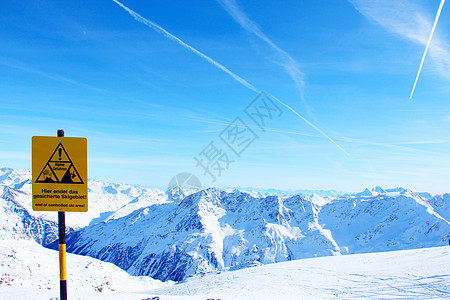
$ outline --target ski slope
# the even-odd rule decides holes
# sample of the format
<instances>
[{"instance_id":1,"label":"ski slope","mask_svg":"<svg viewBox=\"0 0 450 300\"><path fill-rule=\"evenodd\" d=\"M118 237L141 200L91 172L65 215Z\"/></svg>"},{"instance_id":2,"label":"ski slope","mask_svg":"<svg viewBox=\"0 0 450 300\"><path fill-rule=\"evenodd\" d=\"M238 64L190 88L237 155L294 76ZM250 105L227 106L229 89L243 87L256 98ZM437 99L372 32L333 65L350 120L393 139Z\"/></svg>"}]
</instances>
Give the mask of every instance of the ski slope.
<instances>
[{"instance_id":1,"label":"ski slope","mask_svg":"<svg viewBox=\"0 0 450 300\"><path fill-rule=\"evenodd\" d=\"M17 239L19 240L7 239L0 242L0 299L50 299L59 296L59 252L42 247L33 240ZM126 293L151 288L161 287L173 284L169 282L164 283L147 277L134 277L112 264L87 257L67 253L67 275L68 299L108 299L111 295L116 297L123 295L127 299Z\"/></svg>"},{"instance_id":2,"label":"ski slope","mask_svg":"<svg viewBox=\"0 0 450 300\"><path fill-rule=\"evenodd\" d=\"M293 261L255 267L247 269L215 275L211 275L185 283L149 292L149 294L161 295L161 299L176 299L169 296L191 295L185 299L205 299L209 298L232 299L360 299L376 298L389 299L437 299L450 298L450 247L443 247L378 253L316 258Z\"/></svg>"},{"instance_id":3,"label":"ski slope","mask_svg":"<svg viewBox=\"0 0 450 300\"><path fill-rule=\"evenodd\" d=\"M159 296L161 300L228 299L406 299L450 299L450 246L439 247L414 250L313 258L259 266L240 270L207 275L201 278L192 279L180 284L163 283L146 277L134 277L112 265L91 258L68 254L68 299L145 299ZM58 252L46 249L33 242L25 243L21 241L15 242L11 241L1 247L0 282L0 299L27 299L48 300L58 296Z\"/></svg>"}]
</instances>

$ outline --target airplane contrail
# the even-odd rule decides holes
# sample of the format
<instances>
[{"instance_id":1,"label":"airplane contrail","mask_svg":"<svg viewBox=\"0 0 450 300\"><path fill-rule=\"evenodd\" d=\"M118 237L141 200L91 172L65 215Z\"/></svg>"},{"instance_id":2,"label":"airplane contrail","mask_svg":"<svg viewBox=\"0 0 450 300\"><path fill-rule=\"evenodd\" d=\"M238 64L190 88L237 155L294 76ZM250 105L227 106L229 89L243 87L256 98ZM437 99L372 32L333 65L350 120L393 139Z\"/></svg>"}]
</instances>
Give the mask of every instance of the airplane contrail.
<instances>
[{"instance_id":1,"label":"airplane contrail","mask_svg":"<svg viewBox=\"0 0 450 300\"><path fill-rule=\"evenodd\" d=\"M335 145L341 150L348 155L350 154L345 150L330 137L321 130L316 126L297 112L292 108L288 105L283 102L276 97L270 94L267 94L277 101L282 105L291 111L296 115L299 117L323 136L330 141Z\"/></svg>"},{"instance_id":2,"label":"airplane contrail","mask_svg":"<svg viewBox=\"0 0 450 300\"><path fill-rule=\"evenodd\" d=\"M191 46L187 44L177 37L173 35L155 23L143 17L137 13L130 9L120 2L116 0L111 0L120 6L125 10L137 21L155 30L159 33L176 42L182 46L193 52L228 74L240 83L251 90L259 93L259 90L249 83L246 80L235 74L225 67L208 56L199 51Z\"/></svg>"},{"instance_id":3,"label":"airplane contrail","mask_svg":"<svg viewBox=\"0 0 450 300\"><path fill-rule=\"evenodd\" d=\"M262 40L274 50L278 55L279 61L275 62L282 66L295 83L300 94L301 101L302 101L309 114L311 114L309 107L303 95L304 79L304 73L299 69L298 64L289 54L277 45L263 32L261 30L257 24L252 20L240 9L235 0L217 0L217 1L239 25L247 31L252 33Z\"/></svg>"},{"instance_id":4,"label":"airplane contrail","mask_svg":"<svg viewBox=\"0 0 450 300\"><path fill-rule=\"evenodd\" d=\"M191 46L187 44L177 37L170 33L160 26L153 22L143 17L123 4L117 0L112 0L127 12L137 21L153 29L159 33L181 45L182 46L195 54L196 54L210 63L223 71L229 75L244 86L253 91L257 93L263 92L254 86L241 77L235 74L224 66ZM348 155L348 153L333 140L316 126L309 121L301 115L288 105L283 102L277 98L271 95L272 97L299 117L319 133L334 144L341 150Z\"/></svg>"},{"instance_id":5,"label":"airplane contrail","mask_svg":"<svg viewBox=\"0 0 450 300\"><path fill-rule=\"evenodd\" d=\"M428 40L426 46L421 62L419 68L410 96L410 99L412 99L413 94L415 90L423 65L424 61L430 45L435 29L441 13L445 0L441 0L440 5L437 12L433 26Z\"/></svg>"}]
</instances>

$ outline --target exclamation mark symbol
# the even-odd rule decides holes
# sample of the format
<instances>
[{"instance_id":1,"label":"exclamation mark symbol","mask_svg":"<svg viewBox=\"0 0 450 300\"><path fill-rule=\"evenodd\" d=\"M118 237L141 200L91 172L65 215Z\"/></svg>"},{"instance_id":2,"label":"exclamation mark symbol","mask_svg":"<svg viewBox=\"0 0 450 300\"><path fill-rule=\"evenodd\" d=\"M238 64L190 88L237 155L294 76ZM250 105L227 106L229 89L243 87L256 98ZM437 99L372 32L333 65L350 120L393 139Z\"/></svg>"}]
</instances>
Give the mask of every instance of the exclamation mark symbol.
<instances>
[{"instance_id":1,"label":"exclamation mark symbol","mask_svg":"<svg viewBox=\"0 0 450 300\"><path fill-rule=\"evenodd\" d=\"M62 150L61 148L58 149L59 155L59 160L61 160Z\"/></svg>"}]
</instances>

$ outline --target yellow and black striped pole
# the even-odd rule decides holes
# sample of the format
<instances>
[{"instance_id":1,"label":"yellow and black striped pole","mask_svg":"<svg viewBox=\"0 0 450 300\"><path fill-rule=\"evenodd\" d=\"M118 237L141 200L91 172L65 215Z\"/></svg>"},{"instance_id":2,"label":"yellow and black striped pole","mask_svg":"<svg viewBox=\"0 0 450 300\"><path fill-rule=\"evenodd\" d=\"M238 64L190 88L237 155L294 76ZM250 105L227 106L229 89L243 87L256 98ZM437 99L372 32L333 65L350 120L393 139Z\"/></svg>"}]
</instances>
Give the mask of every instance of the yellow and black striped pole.
<instances>
[{"instance_id":1,"label":"yellow and black striped pole","mask_svg":"<svg viewBox=\"0 0 450 300\"><path fill-rule=\"evenodd\" d=\"M60 300L67 300L67 287L66 264L66 249L65 226L65 211L61 212L58 212L58 218L59 240L59 254L60 276ZM58 130L57 135L59 137L64 137L64 130Z\"/></svg>"},{"instance_id":2,"label":"yellow and black striped pole","mask_svg":"<svg viewBox=\"0 0 450 300\"><path fill-rule=\"evenodd\" d=\"M65 212L58 212L59 234L59 254L60 276L60 299L63 300L67 300L67 289L66 262L66 252L65 229Z\"/></svg>"}]
</instances>

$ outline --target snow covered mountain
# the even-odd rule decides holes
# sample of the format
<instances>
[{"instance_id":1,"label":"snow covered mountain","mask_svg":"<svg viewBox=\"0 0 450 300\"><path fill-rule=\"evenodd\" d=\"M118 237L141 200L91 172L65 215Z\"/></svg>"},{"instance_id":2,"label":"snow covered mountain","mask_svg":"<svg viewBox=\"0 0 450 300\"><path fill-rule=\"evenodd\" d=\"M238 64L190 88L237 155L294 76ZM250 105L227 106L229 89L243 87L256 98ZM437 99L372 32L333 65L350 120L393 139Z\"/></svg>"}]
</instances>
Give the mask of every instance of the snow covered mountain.
<instances>
[{"instance_id":1,"label":"snow covered mountain","mask_svg":"<svg viewBox=\"0 0 450 300\"><path fill-rule=\"evenodd\" d=\"M223 191L212 188L193 193L176 203L170 201L162 190L89 180L89 212L65 214L68 227L67 248L69 252L90 256L113 263L134 275L147 275L157 279L178 281L205 273L239 269L259 265L312 257L430 247L446 245L450 236L449 210L450 204L450 194L432 196L426 193L419 194L403 188L385 189L377 187L352 195L322 197L318 195L281 197L276 195L263 195L259 192ZM34 212L31 208L31 185L29 173L6 168L0 168L0 237L32 239L43 245L56 248L57 212Z\"/></svg>"},{"instance_id":2,"label":"snow covered mountain","mask_svg":"<svg viewBox=\"0 0 450 300\"><path fill-rule=\"evenodd\" d=\"M447 220L449 221L450 219L450 204L449 206L450 200L450 194L446 194L442 195L438 195L434 197L429 200L429 204L431 205L435 212L436 212L441 216Z\"/></svg>"},{"instance_id":3,"label":"snow covered mountain","mask_svg":"<svg viewBox=\"0 0 450 300\"><path fill-rule=\"evenodd\" d=\"M447 244L450 237L449 221L445 217L438 213L433 206L434 202L441 204L441 208L450 206L450 202L446 195L447 202L438 202L439 197L434 197L430 203L411 191L407 190L386 190L385 192L379 193L372 191L374 195L360 196L340 197L323 207L320 212L320 221L323 227L332 231L333 236L338 245L349 253L362 253L397 250L438 246Z\"/></svg>"},{"instance_id":4,"label":"snow covered mountain","mask_svg":"<svg viewBox=\"0 0 450 300\"><path fill-rule=\"evenodd\" d=\"M58 230L56 212L41 212L33 211L31 197L31 173L3 167L5 168L0 168L0 237L30 238L45 246L56 239ZM92 224L106 220L125 216L136 209L158 203L166 202L167 198L164 192L160 190L121 184L113 184L95 180L89 180L89 211L85 213L66 213L66 228L68 232Z\"/></svg>"},{"instance_id":5,"label":"snow covered mountain","mask_svg":"<svg viewBox=\"0 0 450 300\"><path fill-rule=\"evenodd\" d=\"M0 237L2 240L11 239L32 239L43 245L47 245L56 239L58 230L57 218L51 218L46 214L40 214L33 211L31 207L31 183L30 174L25 172L4 168L0 168L0 175ZM69 226L68 231L72 230Z\"/></svg>"},{"instance_id":6,"label":"snow covered mountain","mask_svg":"<svg viewBox=\"0 0 450 300\"><path fill-rule=\"evenodd\" d=\"M147 275L157 279L180 281L194 275L217 271L238 269L260 264L267 264L309 257L396 250L446 245L450 236L450 223L436 211L430 203L411 191L397 189L336 198L330 201L322 201L323 206L318 205L317 196L306 198L299 195L287 198L275 196L255 197L243 192L225 192L211 188L186 197L180 204L167 203L139 209L125 217L89 226L68 235L68 251L97 258L113 263L134 275ZM447 207L450 203L444 201L441 207Z\"/></svg>"},{"instance_id":7,"label":"snow covered mountain","mask_svg":"<svg viewBox=\"0 0 450 300\"><path fill-rule=\"evenodd\" d=\"M155 205L137 210L125 217L98 224L84 228L67 236L68 251L101 259L115 264L134 275L147 275L157 279L180 281L191 275L226 269L241 268L257 264L264 264L315 256L331 255L340 253L339 247L334 241L330 232L321 228L317 221L317 208L315 204L298 196L285 199L275 196L256 198L244 193L231 193L221 192L214 187L188 196L178 205L171 203Z\"/></svg>"},{"instance_id":8,"label":"snow covered mountain","mask_svg":"<svg viewBox=\"0 0 450 300\"><path fill-rule=\"evenodd\" d=\"M290 197L296 195L308 196L314 194L321 197L333 197L345 194L345 192L333 190L285 190L270 188L256 188L248 187L244 188L230 187L224 187L220 189L225 191L230 192L237 190L251 194L253 196L258 196L260 197L272 195L276 195L282 197Z\"/></svg>"}]
</instances>

